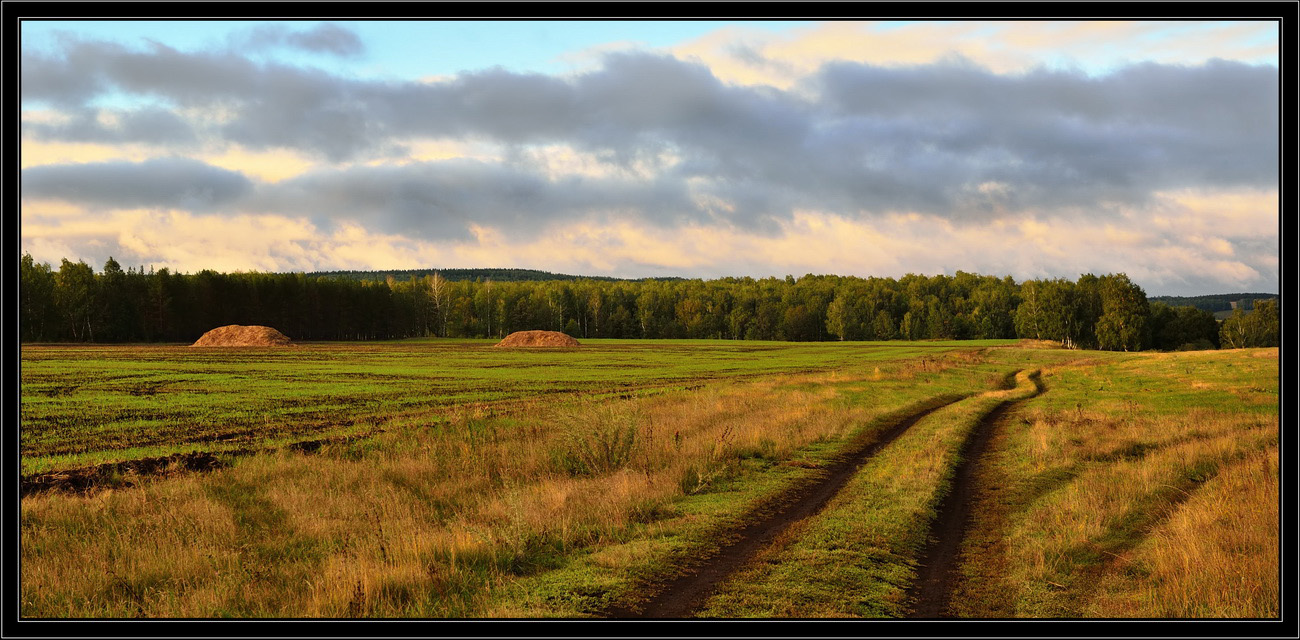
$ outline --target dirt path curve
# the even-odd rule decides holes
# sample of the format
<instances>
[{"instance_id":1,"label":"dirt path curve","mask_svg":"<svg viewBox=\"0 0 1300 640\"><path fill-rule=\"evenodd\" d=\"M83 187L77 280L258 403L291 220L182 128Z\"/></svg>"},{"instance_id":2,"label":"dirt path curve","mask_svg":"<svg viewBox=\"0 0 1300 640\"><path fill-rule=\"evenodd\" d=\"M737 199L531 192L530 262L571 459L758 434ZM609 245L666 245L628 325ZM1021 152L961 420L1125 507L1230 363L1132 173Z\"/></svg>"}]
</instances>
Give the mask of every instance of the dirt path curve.
<instances>
[{"instance_id":1,"label":"dirt path curve","mask_svg":"<svg viewBox=\"0 0 1300 640\"><path fill-rule=\"evenodd\" d=\"M826 468L826 475L804 487L781 508L735 532L731 542L693 571L666 584L649 601L628 607L615 608L605 612L605 617L662 619L685 618L706 600L722 580L743 566L762 550L769 546L789 526L818 512L848 481L868 458L890 443L928 414L965 398L958 397L903 418L871 444L847 454L841 460Z\"/></svg>"},{"instance_id":2,"label":"dirt path curve","mask_svg":"<svg viewBox=\"0 0 1300 640\"><path fill-rule=\"evenodd\" d=\"M953 486L941 503L930 530L930 542L920 556L917 579L908 592L909 599L914 602L910 618L933 619L951 617L946 613L956 581L957 558L960 547L971 521L970 507L974 501L976 471L998 424L1009 410L1029 398L1001 403L981 421L963 446L960 463L953 478ZM1034 377L1035 391L1031 398L1042 392L1042 385L1038 378Z\"/></svg>"}]
</instances>

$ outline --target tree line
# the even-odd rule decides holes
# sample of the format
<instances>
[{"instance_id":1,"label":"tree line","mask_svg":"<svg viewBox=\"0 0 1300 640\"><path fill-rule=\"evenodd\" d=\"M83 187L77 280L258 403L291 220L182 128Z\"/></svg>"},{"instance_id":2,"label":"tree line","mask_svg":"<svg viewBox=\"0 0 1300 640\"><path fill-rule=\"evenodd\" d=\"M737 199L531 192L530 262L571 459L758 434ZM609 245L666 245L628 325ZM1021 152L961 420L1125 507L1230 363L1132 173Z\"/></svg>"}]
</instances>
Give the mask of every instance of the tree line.
<instances>
[{"instance_id":1,"label":"tree line","mask_svg":"<svg viewBox=\"0 0 1300 640\"><path fill-rule=\"evenodd\" d=\"M1072 348L1127 350L1277 345L1278 338L1277 305L1260 304L1249 314L1235 316L1220 327L1212 314L1198 309L1149 303L1143 290L1123 274L1083 275L1078 279L1013 280L958 271L954 276L904 275L901 279L807 274L802 277L651 280L452 281L436 273L402 279L351 280L292 273L220 273L209 269L189 274L121 267L112 257L97 274L86 262L63 260L57 270L25 254L20 265L20 329L23 342L191 342L210 329L229 324L270 325L296 340L368 340L422 337L502 337L513 331L535 329L559 330L578 338L696 338L803 341L1028 338L1059 341Z\"/></svg>"},{"instance_id":2,"label":"tree line","mask_svg":"<svg viewBox=\"0 0 1300 640\"><path fill-rule=\"evenodd\" d=\"M451 281L470 280L491 280L495 282L566 280L588 279L593 280L615 281L621 279L607 276L584 276L561 274L538 270L507 268L455 268L453 269L418 269L375 271L342 270L310 272L306 273L308 278L316 276L347 280L385 280L389 275L399 280L406 280L413 276L418 279L436 273L441 277ZM679 280L684 278L667 277L650 279Z\"/></svg>"},{"instance_id":3,"label":"tree line","mask_svg":"<svg viewBox=\"0 0 1300 640\"><path fill-rule=\"evenodd\" d=\"M1185 297L1175 296L1155 296L1149 299L1153 302L1162 302L1170 306L1191 306L1211 312L1229 312L1237 308L1247 311L1253 310L1254 301L1278 298L1277 294L1255 293L1227 293Z\"/></svg>"}]
</instances>

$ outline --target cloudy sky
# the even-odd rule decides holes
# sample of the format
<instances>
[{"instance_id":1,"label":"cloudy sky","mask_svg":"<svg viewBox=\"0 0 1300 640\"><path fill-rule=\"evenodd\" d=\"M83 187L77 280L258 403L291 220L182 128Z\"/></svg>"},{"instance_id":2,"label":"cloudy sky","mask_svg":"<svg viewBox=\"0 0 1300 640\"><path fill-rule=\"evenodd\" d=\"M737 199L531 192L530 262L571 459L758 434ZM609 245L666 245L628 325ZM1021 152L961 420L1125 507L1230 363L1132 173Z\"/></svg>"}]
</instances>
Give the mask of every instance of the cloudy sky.
<instances>
[{"instance_id":1,"label":"cloudy sky","mask_svg":"<svg viewBox=\"0 0 1300 640\"><path fill-rule=\"evenodd\" d=\"M585 275L721 277L824 273L867 276L972 272L1025 279L1123 271L1153 295L1279 290L1279 113L1278 30L1276 22L105 22L27 21L21 25L21 246L41 262L83 259L98 269L110 254L124 265L195 271L519 267Z\"/></svg>"}]
</instances>

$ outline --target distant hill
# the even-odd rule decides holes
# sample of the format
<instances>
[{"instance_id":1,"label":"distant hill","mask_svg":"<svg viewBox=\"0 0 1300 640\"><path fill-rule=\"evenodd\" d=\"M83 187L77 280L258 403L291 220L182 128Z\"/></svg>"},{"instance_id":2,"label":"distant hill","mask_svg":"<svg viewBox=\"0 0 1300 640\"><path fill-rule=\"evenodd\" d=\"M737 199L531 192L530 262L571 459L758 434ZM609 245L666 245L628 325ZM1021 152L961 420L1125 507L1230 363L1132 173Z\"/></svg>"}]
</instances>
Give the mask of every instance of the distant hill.
<instances>
[{"instance_id":1,"label":"distant hill","mask_svg":"<svg viewBox=\"0 0 1300 640\"><path fill-rule=\"evenodd\" d=\"M1214 313L1216 317L1221 319L1229 317L1234 307L1249 311L1253 309L1255 300L1277 299L1281 297L1277 294L1263 293L1228 293L1188 297L1170 296L1157 296L1147 298L1151 302L1162 302L1172 307L1185 306L1191 306Z\"/></svg>"},{"instance_id":2,"label":"distant hill","mask_svg":"<svg viewBox=\"0 0 1300 640\"><path fill-rule=\"evenodd\" d=\"M304 275L311 277L320 277L356 281L366 280L383 281L390 275L401 282L414 277L418 279L436 273L450 281L477 280L501 282L544 281L570 281L580 279L607 281L682 280L680 277L671 277L627 279L604 276L581 276L555 273L529 269L514 269L477 268L473 269L419 269L376 271L332 271L310 272Z\"/></svg>"}]
</instances>

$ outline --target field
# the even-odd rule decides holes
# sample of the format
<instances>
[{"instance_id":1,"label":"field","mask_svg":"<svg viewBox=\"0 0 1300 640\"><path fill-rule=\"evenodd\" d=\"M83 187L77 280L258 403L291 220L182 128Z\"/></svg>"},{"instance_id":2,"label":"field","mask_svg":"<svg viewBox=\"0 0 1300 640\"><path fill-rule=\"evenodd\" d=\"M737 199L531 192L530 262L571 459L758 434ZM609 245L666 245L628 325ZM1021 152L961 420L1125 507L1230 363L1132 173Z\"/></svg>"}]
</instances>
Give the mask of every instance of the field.
<instances>
[{"instance_id":1,"label":"field","mask_svg":"<svg viewBox=\"0 0 1300 640\"><path fill-rule=\"evenodd\" d=\"M768 617L1275 617L1279 613L1278 349L1131 354L1054 349L1013 342L782 343L717 341L588 341L575 350L500 350L489 341L418 340L360 344L308 343L289 349L194 349L178 346L23 346L22 381L21 614L38 618L157 617L419 618ZM211 462L200 472L185 468L196 455Z\"/></svg>"}]
</instances>

